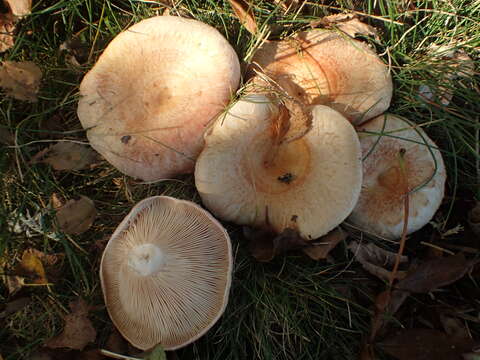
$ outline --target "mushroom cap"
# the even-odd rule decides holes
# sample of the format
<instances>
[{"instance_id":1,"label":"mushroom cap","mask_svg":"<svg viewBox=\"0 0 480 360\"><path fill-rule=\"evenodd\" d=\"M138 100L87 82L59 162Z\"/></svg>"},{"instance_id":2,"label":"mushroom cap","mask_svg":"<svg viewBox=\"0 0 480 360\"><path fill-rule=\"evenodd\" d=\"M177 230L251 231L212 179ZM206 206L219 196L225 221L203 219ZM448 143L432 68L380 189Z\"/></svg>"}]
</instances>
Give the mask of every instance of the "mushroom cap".
<instances>
[{"instance_id":1,"label":"mushroom cap","mask_svg":"<svg viewBox=\"0 0 480 360\"><path fill-rule=\"evenodd\" d=\"M275 119L279 116L278 107L265 96L252 94L235 103L224 116L220 116L206 135L206 146L198 158L195 171L196 186L205 206L219 218L241 224L257 226L269 225L279 233L288 228L295 228L304 239L314 239L327 233L344 220L354 207L360 192L362 175L361 152L357 134L351 124L337 111L321 105L313 107L311 129L300 138L280 145L272 163L269 159L273 148Z\"/></svg>"},{"instance_id":2,"label":"mushroom cap","mask_svg":"<svg viewBox=\"0 0 480 360\"><path fill-rule=\"evenodd\" d=\"M80 85L80 100L78 106L78 116L87 133L91 146L100 153L114 166L125 174L148 181L161 179L193 171L194 161L203 147L203 133L206 125L221 112L238 86L240 75L239 60L234 50L223 36L214 28L196 20L170 16L158 16L141 21L115 37L107 47L94 66L85 76Z\"/></svg>"},{"instance_id":3,"label":"mushroom cap","mask_svg":"<svg viewBox=\"0 0 480 360\"><path fill-rule=\"evenodd\" d=\"M441 153L433 142L420 127L416 126L406 119L390 114L384 114L373 119L360 127L367 133L359 133L360 141L364 158L363 165L363 185L359 200L348 221L364 230L385 238L398 239L402 236L404 215L405 173L408 179L409 199L409 212L407 234L414 232L428 223L438 209L443 199L446 176L445 168ZM404 172L401 170L400 149L406 150L403 156Z\"/></svg>"},{"instance_id":4,"label":"mushroom cap","mask_svg":"<svg viewBox=\"0 0 480 360\"><path fill-rule=\"evenodd\" d=\"M122 335L136 347L145 350L160 344L167 350L177 349L194 341L210 329L223 313L227 303L231 280L232 264L231 246L229 236L221 224L206 211L194 203L165 196L155 196L143 200L136 205L118 227L110 239L104 251L100 268L100 278L105 301L111 319Z\"/></svg>"},{"instance_id":5,"label":"mushroom cap","mask_svg":"<svg viewBox=\"0 0 480 360\"><path fill-rule=\"evenodd\" d=\"M290 38L280 41L274 41L266 42L255 54L252 60L253 68L258 72L263 73L281 87L291 96L308 105L326 105L340 112L352 122L357 124L381 114L389 107L392 95L393 87L392 81L388 68L376 54L365 43L353 39L342 33L320 29L316 29L306 32L301 32ZM257 77L254 81L262 83Z\"/></svg>"}]
</instances>

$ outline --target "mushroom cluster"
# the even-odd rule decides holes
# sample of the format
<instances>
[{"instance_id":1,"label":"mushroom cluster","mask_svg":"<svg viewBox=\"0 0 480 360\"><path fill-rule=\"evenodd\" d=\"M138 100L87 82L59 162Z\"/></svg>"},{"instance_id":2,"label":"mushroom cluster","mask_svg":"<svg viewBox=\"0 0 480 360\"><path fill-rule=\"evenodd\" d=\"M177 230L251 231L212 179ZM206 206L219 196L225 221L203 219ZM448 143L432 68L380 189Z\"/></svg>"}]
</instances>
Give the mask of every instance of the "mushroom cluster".
<instances>
[{"instance_id":1,"label":"mushroom cluster","mask_svg":"<svg viewBox=\"0 0 480 360\"><path fill-rule=\"evenodd\" d=\"M409 197L407 235L428 223L438 209L443 197L446 175L441 153L421 128L395 115L383 114L389 107L393 89L392 81L388 68L369 46L345 33L322 29L316 29L279 41L268 41L257 50L249 67L250 78L245 97L229 107L205 135L206 144L196 163L195 175L196 185L205 206L221 219L251 226L268 226L280 233L288 229L294 229L306 240L314 239L326 234L346 219L352 224L374 235L395 240L400 238L403 232L404 198Z\"/></svg>"},{"instance_id":2,"label":"mushroom cluster","mask_svg":"<svg viewBox=\"0 0 480 360\"><path fill-rule=\"evenodd\" d=\"M404 213L408 214L408 233L418 230L431 220L442 200L446 176L441 153L420 127L398 116L384 113L390 105L393 87L388 68L370 47L348 35L337 31L315 29L280 41L267 41L257 50L249 67L246 95L231 103L231 98L239 83L240 65L235 51L217 30L199 21L168 16L143 20L117 36L81 82L78 115L92 146L123 173L145 180L156 180L194 171L196 187L204 205L219 219L253 227L267 226L276 232L293 231L304 240L312 240L324 235L346 220L365 231L385 238L398 239L404 231ZM146 350L159 343L166 349L175 349L196 340L217 321L225 309L231 280L232 259L229 235L214 217L194 203L158 195L139 202L118 227L109 241L102 258L100 277L108 312L121 333L135 346Z\"/></svg>"}]
</instances>

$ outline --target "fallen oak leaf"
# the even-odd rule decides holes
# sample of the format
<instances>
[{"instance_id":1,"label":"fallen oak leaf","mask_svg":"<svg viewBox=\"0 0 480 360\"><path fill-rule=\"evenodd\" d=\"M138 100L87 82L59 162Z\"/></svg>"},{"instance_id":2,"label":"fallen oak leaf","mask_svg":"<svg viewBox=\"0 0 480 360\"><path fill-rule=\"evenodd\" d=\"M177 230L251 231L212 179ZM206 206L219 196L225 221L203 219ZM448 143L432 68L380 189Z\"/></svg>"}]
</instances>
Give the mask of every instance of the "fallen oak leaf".
<instances>
[{"instance_id":1,"label":"fallen oak leaf","mask_svg":"<svg viewBox=\"0 0 480 360\"><path fill-rule=\"evenodd\" d=\"M0 13L0 53L5 51L13 47L14 43L14 37L15 25L16 19L10 11L6 13Z\"/></svg>"},{"instance_id":2,"label":"fallen oak leaf","mask_svg":"<svg viewBox=\"0 0 480 360\"><path fill-rule=\"evenodd\" d=\"M467 217L468 223L472 231L478 236L480 236L480 202L477 202L475 206L469 212Z\"/></svg>"},{"instance_id":3,"label":"fallen oak leaf","mask_svg":"<svg viewBox=\"0 0 480 360\"><path fill-rule=\"evenodd\" d=\"M93 201L87 197L82 195L78 200L70 200L63 206L57 209L56 218L59 228L64 232L68 234L78 235L88 230L91 226L97 215L96 209Z\"/></svg>"},{"instance_id":4,"label":"fallen oak leaf","mask_svg":"<svg viewBox=\"0 0 480 360\"><path fill-rule=\"evenodd\" d=\"M251 34L255 35L258 30L257 24L252 10L252 5L247 2L248 1L242 0L228 0L235 14L240 21L240 22Z\"/></svg>"},{"instance_id":5,"label":"fallen oak leaf","mask_svg":"<svg viewBox=\"0 0 480 360\"><path fill-rule=\"evenodd\" d=\"M460 338L469 338L470 334L468 329L463 321L456 317L452 315L443 312L439 314L439 318L445 332L449 335L453 337Z\"/></svg>"},{"instance_id":6,"label":"fallen oak leaf","mask_svg":"<svg viewBox=\"0 0 480 360\"><path fill-rule=\"evenodd\" d=\"M89 146L72 142L59 142L46 149L45 148L31 158L30 162L31 164L42 163L48 163L54 170L65 171L77 171L86 168L98 160L98 154L93 150Z\"/></svg>"},{"instance_id":7,"label":"fallen oak leaf","mask_svg":"<svg viewBox=\"0 0 480 360\"><path fill-rule=\"evenodd\" d=\"M258 261L263 262L267 262L272 260L276 256L292 250L298 250L311 245L311 243L301 237L298 233L298 231L292 228L286 228L282 233L278 234L268 229L257 229L253 230L247 227L244 227L244 235L249 241L248 248L253 257Z\"/></svg>"},{"instance_id":8,"label":"fallen oak leaf","mask_svg":"<svg viewBox=\"0 0 480 360\"><path fill-rule=\"evenodd\" d=\"M9 294L12 295L14 294L22 288L25 284L25 280L23 277L12 275L6 275L4 278Z\"/></svg>"},{"instance_id":9,"label":"fallen oak leaf","mask_svg":"<svg viewBox=\"0 0 480 360\"><path fill-rule=\"evenodd\" d=\"M115 327L109 336L105 345L105 349L112 352L116 353L123 354L128 352L128 344L127 342L118 331Z\"/></svg>"},{"instance_id":10,"label":"fallen oak leaf","mask_svg":"<svg viewBox=\"0 0 480 360\"><path fill-rule=\"evenodd\" d=\"M379 332L386 324L389 320L398 310L408 297L410 293L406 291L397 290L389 291L391 290L386 290L377 295L375 302L375 309L374 314L371 321L371 326L369 342L373 343L376 337Z\"/></svg>"},{"instance_id":11,"label":"fallen oak leaf","mask_svg":"<svg viewBox=\"0 0 480 360\"><path fill-rule=\"evenodd\" d=\"M280 5L283 9L285 14L286 14L290 11L294 11L298 9L298 8L303 5L300 4L301 0L274 0L274 3Z\"/></svg>"},{"instance_id":12,"label":"fallen oak leaf","mask_svg":"<svg viewBox=\"0 0 480 360\"><path fill-rule=\"evenodd\" d=\"M348 235L346 232L339 227L338 227L319 239L316 239L312 245L307 247L303 248L303 252L308 255L311 259L316 260L325 259L332 249L333 250L337 245L337 244L347 239Z\"/></svg>"},{"instance_id":13,"label":"fallen oak leaf","mask_svg":"<svg viewBox=\"0 0 480 360\"><path fill-rule=\"evenodd\" d=\"M372 243L362 244L355 241L351 241L347 248L353 253L355 258L362 266L366 271L382 280L389 281L392 273L384 267L392 267L396 261L397 254L383 249ZM404 263L408 261L408 257L402 255L400 258L400 263ZM403 277L405 273L397 272L396 277Z\"/></svg>"},{"instance_id":14,"label":"fallen oak leaf","mask_svg":"<svg viewBox=\"0 0 480 360\"><path fill-rule=\"evenodd\" d=\"M18 17L22 17L31 13L32 0L4 0L4 3L9 7L10 11L14 16Z\"/></svg>"},{"instance_id":15,"label":"fallen oak leaf","mask_svg":"<svg viewBox=\"0 0 480 360\"><path fill-rule=\"evenodd\" d=\"M379 39L378 35L377 30L373 27L360 21L356 15L351 13L344 14L336 14L324 17L318 20L311 22L310 25L313 28L319 27L330 28L336 28L340 30L351 37L354 38L360 35L367 36L372 36L376 39Z\"/></svg>"},{"instance_id":16,"label":"fallen oak leaf","mask_svg":"<svg viewBox=\"0 0 480 360\"><path fill-rule=\"evenodd\" d=\"M456 255L437 259L429 260L421 264L413 270L409 272L405 278L397 283L395 288L414 293L427 293L436 289L453 283L461 278L475 265L480 261L476 260L472 261L466 259L463 254L460 253Z\"/></svg>"},{"instance_id":17,"label":"fallen oak leaf","mask_svg":"<svg viewBox=\"0 0 480 360\"><path fill-rule=\"evenodd\" d=\"M475 74L475 62L470 58L466 52L461 49L456 49L454 44L448 46L442 45L431 44L428 49L429 55L433 56L437 61L440 60L443 67L444 67L439 74L442 81L439 83L448 84L451 86L439 85L434 89L425 84L420 85L418 91L418 95L422 98L428 101L432 101L438 99L441 104L445 106L449 105L453 97L453 88L457 86L457 82L463 79L467 79L473 77Z\"/></svg>"},{"instance_id":18,"label":"fallen oak leaf","mask_svg":"<svg viewBox=\"0 0 480 360\"><path fill-rule=\"evenodd\" d=\"M30 13L31 9L31 0L3 0L4 5L8 11L4 13L0 13L0 53L6 51L14 45L14 38L15 24L18 19Z\"/></svg>"},{"instance_id":19,"label":"fallen oak leaf","mask_svg":"<svg viewBox=\"0 0 480 360\"><path fill-rule=\"evenodd\" d=\"M401 332L397 335L378 344L385 352L399 360L433 360L461 360L463 353L471 351L476 342L471 339L460 339L449 336L441 331L429 329L410 329Z\"/></svg>"},{"instance_id":20,"label":"fallen oak leaf","mask_svg":"<svg viewBox=\"0 0 480 360\"><path fill-rule=\"evenodd\" d=\"M29 297L22 297L17 299L16 299L9 302L5 304L5 308L0 312L0 319L4 318L8 316L21 310L30 304L31 300Z\"/></svg>"},{"instance_id":21,"label":"fallen oak leaf","mask_svg":"<svg viewBox=\"0 0 480 360\"><path fill-rule=\"evenodd\" d=\"M68 348L78 350L82 350L89 343L94 341L96 337L96 331L92 324L88 318L88 306L83 299L79 298L76 302L71 302L69 305L72 312L64 317L65 325L63 331L58 335L47 341L46 346L49 348Z\"/></svg>"},{"instance_id":22,"label":"fallen oak leaf","mask_svg":"<svg viewBox=\"0 0 480 360\"><path fill-rule=\"evenodd\" d=\"M0 87L4 88L7 95L19 100L22 100L32 102L36 102L42 76L42 72L36 64L30 61L19 62L5 61L0 69Z\"/></svg>"},{"instance_id":23,"label":"fallen oak leaf","mask_svg":"<svg viewBox=\"0 0 480 360\"><path fill-rule=\"evenodd\" d=\"M15 144L15 138L12 132L11 132L6 128L0 127L0 144L5 144L3 145L11 146Z\"/></svg>"},{"instance_id":24,"label":"fallen oak leaf","mask_svg":"<svg viewBox=\"0 0 480 360\"><path fill-rule=\"evenodd\" d=\"M41 260L37 256L32 249L28 249L23 252L22 259L20 263L15 270L15 274L29 280L29 283L33 284L44 285L48 284L46 273Z\"/></svg>"}]
</instances>

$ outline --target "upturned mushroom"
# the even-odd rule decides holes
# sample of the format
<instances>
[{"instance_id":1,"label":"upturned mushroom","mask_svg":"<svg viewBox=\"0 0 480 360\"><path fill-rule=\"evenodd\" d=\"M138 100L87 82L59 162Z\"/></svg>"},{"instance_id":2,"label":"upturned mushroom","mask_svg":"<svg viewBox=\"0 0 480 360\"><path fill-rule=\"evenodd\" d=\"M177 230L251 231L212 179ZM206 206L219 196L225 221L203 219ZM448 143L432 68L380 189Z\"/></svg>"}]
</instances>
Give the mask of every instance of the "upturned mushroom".
<instances>
[{"instance_id":1,"label":"upturned mushroom","mask_svg":"<svg viewBox=\"0 0 480 360\"><path fill-rule=\"evenodd\" d=\"M196 186L205 206L221 219L247 225L262 226L267 224L279 233L288 228L295 228L304 239L314 239L330 231L345 219L354 207L360 192L362 175L360 146L356 132L350 123L337 111L321 105L313 107L310 115L291 105L286 111L282 105L259 94L251 94L238 101L223 115L218 118L206 135L206 146L198 158L195 171ZM306 130L298 125L298 117L305 124Z\"/></svg>"},{"instance_id":2,"label":"upturned mushroom","mask_svg":"<svg viewBox=\"0 0 480 360\"><path fill-rule=\"evenodd\" d=\"M158 16L141 21L118 35L107 47L94 66L85 76L80 86L80 98L78 106L78 116L87 133L91 146L100 153L114 166L127 175L149 181L161 179L193 171L195 160L203 146L203 133L206 125L220 113L237 87L240 79L240 69L238 57L228 42L216 29L199 21L171 16Z\"/></svg>"},{"instance_id":3,"label":"upturned mushroom","mask_svg":"<svg viewBox=\"0 0 480 360\"><path fill-rule=\"evenodd\" d=\"M228 234L218 221L207 212L194 203L165 196L155 196L143 200L136 205L116 229L104 250L100 268L100 278L106 306L112 321L123 336L136 347L145 350L159 344L166 350L177 349L196 340L212 327L223 313L227 303L231 280L232 262L231 246Z\"/></svg>"},{"instance_id":4,"label":"upturned mushroom","mask_svg":"<svg viewBox=\"0 0 480 360\"><path fill-rule=\"evenodd\" d=\"M349 222L363 230L388 239L400 239L403 230L405 211L404 204L405 198L408 192L409 202L407 235L418 230L428 223L438 209L443 199L446 176L445 166L440 152L435 144L419 126L415 126L408 120L392 114L386 114L377 117L362 125L360 133L360 141L364 158L363 163L363 185L359 200L348 220Z\"/></svg>"},{"instance_id":5,"label":"upturned mushroom","mask_svg":"<svg viewBox=\"0 0 480 360\"><path fill-rule=\"evenodd\" d=\"M290 95L306 105L326 105L340 112L352 122L357 124L383 113L389 106L392 95L393 86L390 74L387 67L382 61L367 45L362 42L351 38L347 34L321 29L317 29L306 32L301 32L290 38L280 41L268 41L253 56L251 70L261 76L255 76L252 81L260 88L272 82Z\"/></svg>"}]
</instances>

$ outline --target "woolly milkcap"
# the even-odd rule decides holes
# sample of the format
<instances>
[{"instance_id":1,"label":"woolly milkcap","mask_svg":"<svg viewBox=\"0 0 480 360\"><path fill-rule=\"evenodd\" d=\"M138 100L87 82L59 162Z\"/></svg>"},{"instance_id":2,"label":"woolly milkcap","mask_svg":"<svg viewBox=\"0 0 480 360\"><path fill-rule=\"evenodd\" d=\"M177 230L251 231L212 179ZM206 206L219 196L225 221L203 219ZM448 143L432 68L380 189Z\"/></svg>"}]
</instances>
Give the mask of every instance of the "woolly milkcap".
<instances>
[{"instance_id":1,"label":"woolly milkcap","mask_svg":"<svg viewBox=\"0 0 480 360\"><path fill-rule=\"evenodd\" d=\"M364 157L363 166L363 182L362 191L358 202L348 221L361 229L386 238L397 239L401 238L403 227L405 191L409 190L409 212L407 234L414 232L428 223L440 206L444 193L446 174L444 163L440 152L433 141L429 138L421 128L402 118L394 115L380 115L361 126L360 140Z\"/></svg>"},{"instance_id":2,"label":"woolly milkcap","mask_svg":"<svg viewBox=\"0 0 480 360\"><path fill-rule=\"evenodd\" d=\"M350 38L345 34L319 29L307 32L301 32L293 37L280 41L274 41L266 42L255 54L252 60L252 69L264 75L253 79L256 83L261 84L264 76L277 84L291 96L308 105L324 104L340 112L354 123L359 123L383 113L389 106L391 100L393 87L391 77L387 67L375 53L364 43Z\"/></svg>"},{"instance_id":3,"label":"woolly milkcap","mask_svg":"<svg viewBox=\"0 0 480 360\"><path fill-rule=\"evenodd\" d=\"M144 199L136 205L118 227L107 244L101 261L100 276L105 302L112 321L125 338L138 348L146 350L160 343L167 350L179 348L193 342L205 333L219 318L226 307L231 280L232 262L231 248L229 236L220 223L204 210L193 203L164 196L157 196Z\"/></svg>"},{"instance_id":4,"label":"woolly milkcap","mask_svg":"<svg viewBox=\"0 0 480 360\"><path fill-rule=\"evenodd\" d=\"M205 126L223 109L238 86L240 75L239 61L235 51L216 29L199 21L170 16L160 16L143 20L118 35L107 47L95 65L85 76L80 86L80 100L78 106L78 116L86 132L91 145L119 170L128 175L145 180L157 180L193 171L195 160L203 146L203 134Z\"/></svg>"},{"instance_id":5,"label":"woolly milkcap","mask_svg":"<svg viewBox=\"0 0 480 360\"><path fill-rule=\"evenodd\" d=\"M206 135L206 145L197 161L195 172L196 186L204 203L217 217L240 224L259 226L269 224L275 231L280 232L287 228L296 228L304 239L313 239L325 234L344 220L352 210L360 193L362 172L360 147L357 135L350 123L338 112L322 105L312 107L310 130L289 139L290 131L283 138L289 141L278 141L278 119L284 115L279 106L262 95L249 95L232 106L225 115L220 116ZM291 125L296 119L289 118ZM290 115L299 115L290 110Z\"/></svg>"}]
</instances>

